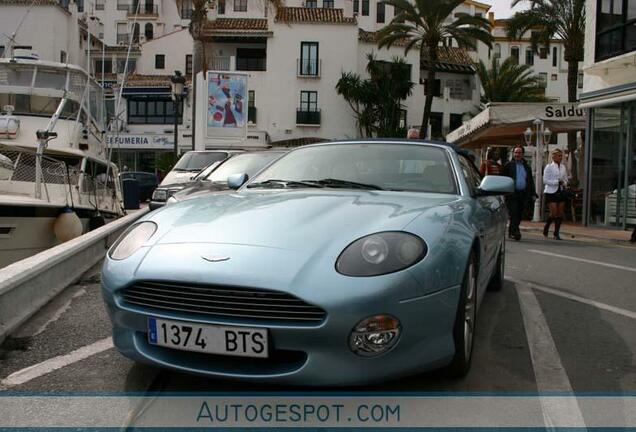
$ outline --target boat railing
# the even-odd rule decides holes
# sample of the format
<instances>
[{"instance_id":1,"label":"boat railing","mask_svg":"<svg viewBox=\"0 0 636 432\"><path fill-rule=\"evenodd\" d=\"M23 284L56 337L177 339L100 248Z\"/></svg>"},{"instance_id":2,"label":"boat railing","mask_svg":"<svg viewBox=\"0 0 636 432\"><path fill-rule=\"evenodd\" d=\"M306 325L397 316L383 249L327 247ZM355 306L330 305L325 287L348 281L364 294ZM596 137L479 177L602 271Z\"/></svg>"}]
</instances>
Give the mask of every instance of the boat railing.
<instances>
[{"instance_id":1,"label":"boat railing","mask_svg":"<svg viewBox=\"0 0 636 432\"><path fill-rule=\"evenodd\" d=\"M7 180L17 182L31 182L35 183L36 173L36 152L23 149L16 149L4 147L0 147L0 180ZM80 166L81 161L78 161L78 166L67 166L65 162L57 160L47 156L42 156L42 173L43 183L48 184L64 184L77 185L79 180Z\"/></svg>"}]
</instances>

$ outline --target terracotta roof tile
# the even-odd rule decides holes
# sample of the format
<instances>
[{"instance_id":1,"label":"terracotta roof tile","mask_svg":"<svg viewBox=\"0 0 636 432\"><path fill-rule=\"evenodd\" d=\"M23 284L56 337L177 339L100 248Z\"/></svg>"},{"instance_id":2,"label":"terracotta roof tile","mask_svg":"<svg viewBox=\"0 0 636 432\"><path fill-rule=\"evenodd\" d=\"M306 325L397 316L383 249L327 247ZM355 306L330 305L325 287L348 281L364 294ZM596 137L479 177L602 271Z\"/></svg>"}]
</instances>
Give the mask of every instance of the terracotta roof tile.
<instances>
[{"instance_id":1,"label":"terracotta roof tile","mask_svg":"<svg viewBox=\"0 0 636 432\"><path fill-rule=\"evenodd\" d=\"M263 32L268 30L268 26L267 19L243 18L218 18L215 20L206 22L203 29L203 37L209 37L221 33L242 33Z\"/></svg>"},{"instance_id":2,"label":"terracotta roof tile","mask_svg":"<svg viewBox=\"0 0 636 432\"><path fill-rule=\"evenodd\" d=\"M349 24L357 24L355 17L345 17L344 14L343 9L331 8L314 8L292 7L283 7L278 9L275 20L278 22L288 22L292 23L296 22L309 23Z\"/></svg>"},{"instance_id":3,"label":"terracotta roof tile","mask_svg":"<svg viewBox=\"0 0 636 432\"><path fill-rule=\"evenodd\" d=\"M370 32L359 29L359 41L367 43L377 43L377 33L375 32ZM402 40L397 40L399 41L394 42L393 46L404 46L406 45L406 41Z\"/></svg>"},{"instance_id":4,"label":"terracotta roof tile","mask_svg":"<svg viewBox=\"0 0 636 432\"><path fill-rule=\"evenodd\" d=\"M438 71L456 72L465 73L474 73L475 69L474 62L466 51L461 48L440 46L438 52L438 60L436 64ZM421 69L428 69L430 63L426 55L421 60Z\"/></svg>"}]
</instances>

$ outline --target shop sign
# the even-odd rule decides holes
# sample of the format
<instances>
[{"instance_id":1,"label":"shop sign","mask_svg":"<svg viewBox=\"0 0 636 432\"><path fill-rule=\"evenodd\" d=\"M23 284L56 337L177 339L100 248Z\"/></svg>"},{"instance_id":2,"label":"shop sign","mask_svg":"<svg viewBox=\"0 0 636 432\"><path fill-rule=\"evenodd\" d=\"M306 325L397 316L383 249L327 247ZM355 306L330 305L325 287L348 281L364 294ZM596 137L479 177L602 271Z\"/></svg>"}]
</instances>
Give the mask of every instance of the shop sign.
<instances>
[{"instance_id":1,"label":"shop sign","mask_svg":"<svg viewBox=\"0 0 636 432\"><path fill-rule=\"evenodd\" d=\"M108 135L106 140L108 147L132 149L147 149L156 150L171 149L173 146L173 138L168 135L142 135L121 134L117 135Z\"/></svg>"}]
</instances>

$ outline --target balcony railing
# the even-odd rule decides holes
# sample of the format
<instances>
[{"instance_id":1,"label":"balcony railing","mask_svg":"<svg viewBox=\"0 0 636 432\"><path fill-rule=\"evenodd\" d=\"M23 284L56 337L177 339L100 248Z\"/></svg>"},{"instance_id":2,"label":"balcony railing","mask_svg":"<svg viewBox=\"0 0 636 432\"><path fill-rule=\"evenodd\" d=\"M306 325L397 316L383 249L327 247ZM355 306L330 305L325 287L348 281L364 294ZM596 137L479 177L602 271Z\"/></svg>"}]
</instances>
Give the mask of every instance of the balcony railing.
<instances>
[{"instance_id":1,"label":"balcony railing","mask_svg":"<svg viewBox=\"0 0 636 432\"><path fill-rule=\"evenodd\" d=\"M315 59L299 58L301 59L297 59L297 76L305 78L319 78L321 71L321 60Z\"/></svg>"},{"instance_id":2,"label":"balcony railing","mask_svg":"<svg viewBox=\"0 0 636 432\"><path fill-rule=\"evenodd\" d=\"M257 108L253 106L249 106L251 107L248 107L248 122L255 124L256 124L257 120Z\"/></svg>"},{"instance_id":3,"label":"balcony railing","mask_svg":"<svg viewBox=\"0 0 636 432\"><path fill-rule=\"evenodd\" d=\"M296 116L296 125L321 125L321 110L311 111L306 111L298 108Z\"/></svg>"},{"instance_id":4,"label":"balcony railing","mask_svg":"<svg viewBox=\"0 0 636 432\"><path fill-rule=\"evenodd\" d=\"M117 4L117 10L126 11L128 11L129 10L131 5L130 4L128 1L118 1Z\"/></svg>"},{"instance_id":5,"label":"balcony railing","mask_svg":"<svg viewBox=\"0 0 636 432\"><path fill-rule=\"evenodd\" d=\"M102 2L96 2L95 5L95 10L98 10L103 11L105 8L105 4L102 0Z\"/></svg>"},{"instance_id":6,"label":"balcony railing","mask_svg":"<svg viewBox=\"0 0 636 432\"><path fill-rule=\"evenodd\" d=\"M210 60L210 69L212 70L225 71L230 71L231 67L231 59L228 55L227 57L215 57Z\"/></svg>"},{"instance_id":7,"label":"balcony railing","mask_svg":"<svg viewBox=\"0 0 636 432\"><path fill-rule=\"evenodd\" d=\"M139 5L135 4L129 5L128 15L136 15L134 14L143 15L158 15L158 5L152 4L146 4L142 3Z\"/></svg>"},{"instance_id":8,"label":"balcony railing","mask_svg":"<svg viewBox=\"0 0 636 432\"><path fill-rule=\"evenodd\" d=\"M119 44L123 43L128 44L128 43L130 39L130 34L126 33L127 34L117 34L117 43Z\"/></svg>"}]
</instances>

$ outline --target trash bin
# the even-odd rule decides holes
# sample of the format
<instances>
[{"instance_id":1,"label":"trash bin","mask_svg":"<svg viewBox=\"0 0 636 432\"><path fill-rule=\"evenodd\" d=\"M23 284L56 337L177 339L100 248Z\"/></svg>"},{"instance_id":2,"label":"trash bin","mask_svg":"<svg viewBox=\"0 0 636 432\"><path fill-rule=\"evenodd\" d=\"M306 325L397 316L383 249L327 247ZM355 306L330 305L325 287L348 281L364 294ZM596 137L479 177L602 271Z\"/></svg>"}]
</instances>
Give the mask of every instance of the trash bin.
<instances>
[{"instance_id":1,"label":"trash bin","mask_svg":"<svg viewBox=\"0 0 636 432\"><path fill-rule=\"evenodd\" d=\"M140 209L140 189L138 180L131 178L126 178L122 180L122 189L124 205L124 209L129 210L136 209Z\"/></svg>"}]
</instances>

